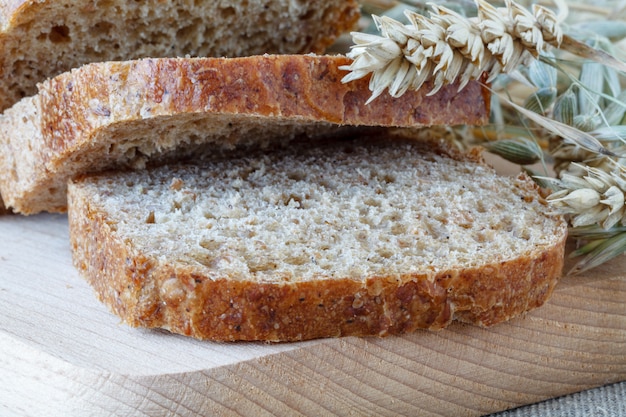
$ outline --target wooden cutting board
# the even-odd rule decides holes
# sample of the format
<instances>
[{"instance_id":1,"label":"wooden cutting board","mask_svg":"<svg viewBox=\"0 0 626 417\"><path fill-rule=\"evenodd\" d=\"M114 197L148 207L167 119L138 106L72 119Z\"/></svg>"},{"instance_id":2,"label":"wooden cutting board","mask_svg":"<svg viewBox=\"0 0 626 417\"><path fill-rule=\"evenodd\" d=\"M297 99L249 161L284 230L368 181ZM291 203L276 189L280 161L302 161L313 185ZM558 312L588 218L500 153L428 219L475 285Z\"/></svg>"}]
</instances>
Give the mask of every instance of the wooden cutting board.
<instances>
[{"instance_id":1,"label":"wooden cutting board","mask_svg":"<svg viewBox=\"0 0 626 417\"><path fill-rule=\"evenodd\" d=\"M223 344L197 341L159 331L131 329L122 324L101 305L71 265L66 217L61 215L41 215L30 217L0 216L0 416L79 416L240 415L244 416L349 415L477 416L626 379L626 256L583 276L563 278L549 304L521 318L487 330L460 324L439 332L421 331L401 337L377 338L347 338L286 344L237 343Z\"/></svg>"}]
</instances>

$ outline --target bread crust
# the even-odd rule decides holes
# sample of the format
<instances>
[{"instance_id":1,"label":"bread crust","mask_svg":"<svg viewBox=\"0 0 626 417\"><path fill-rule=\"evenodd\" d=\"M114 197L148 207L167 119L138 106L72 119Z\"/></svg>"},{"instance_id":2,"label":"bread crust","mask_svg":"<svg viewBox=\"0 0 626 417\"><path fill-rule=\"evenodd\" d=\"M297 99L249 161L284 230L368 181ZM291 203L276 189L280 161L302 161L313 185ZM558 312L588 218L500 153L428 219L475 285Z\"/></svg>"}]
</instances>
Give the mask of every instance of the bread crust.
<instances>
[{"instance_id":1,"label":"bread crust","mask_svg":"<svg viewBox=\"0 0 626 417\"><path fill-rule=\"evenodd\" d=\"M93 207L81 188L70 183L70 234L75 266L94 288L98 298L129 325L135 327L161 328L197 338L224 341L246 340L293 341L325 337L352 336L384 336L409 332L419 329L439 330L456 320L483 326L490 326L510 319L542 305L550 296L562 273L567 227L561 220L554 245L535 249L516 258L475 267L436 271L425 268L423 273L404 275L400 277L373 276L363 280L323 278L304 282L262 283L200 274L192 267L162 263L145 255L130 242L121 241L107 220L106 214ZM537 190L529 178L521 186L532 192ZM468 160L476 161L475 153Z\"/></svg>"},{"instance_id":2,"label":"bread crust","mask_svg":"<svg viewBox=\"0 0 626 417\"><path fill-rule=\"evenodd\" d=\"M45 163L62 159L64 154L87 143L98 130L117 123L188 113L214 113L238 116L251 115L279 119L297 119L298 123L325 121L340 125L357 125L406 127L486 123L489 112L488 94L478 82L472 82L459 93L455 84L443 87L437 95L427 96L432 87L431 82L418 91L410 91L397 99L385 94L369 105L364 104L371 94L368 77L349 83L340 83L346 72L338 68L351 62L344 56L287 55L265 55L240 58L152 59L89 65L47 81L40 88L42 116L41 124L47 146L50 150Z\"/></svg>"},{"instance_id":3,"label":"bread crust","mask_svg":"<svg viewBox=\"0 0 626 417\"><path fill-rule=\"evenodd\" d=\"M74 175L128 165L125 154L111 151L124 145L129 131L141 131L148 139L155 130L166 137L168 123L178 122L178 131L170 130L170 151L188 139L181 132L185 124L205 124L208 132L216 117L230 118L231 125L256 124L260 126L288 124L298 130L322 125L419 126L467 124L484 124L489 119L489 93L477 82L472 82L459 93L455 84L442 88L436 95L428 96L429 86L419 91L408 92L399 99L384 95L365 106L369 93L368 78L345 84L340 81L346 72L338 68L350 62L343 56L284 55L264 55L244 58L150 59L92 64L59 76L42 84L38 95L21 101L0 118L1 170L13 174L0 178L0 190L7 205L23 215L43 211L66 211L66 181ZM231 146L232 135L221 138L211 137L211 141Z\"/></svg>"}]
</instances>

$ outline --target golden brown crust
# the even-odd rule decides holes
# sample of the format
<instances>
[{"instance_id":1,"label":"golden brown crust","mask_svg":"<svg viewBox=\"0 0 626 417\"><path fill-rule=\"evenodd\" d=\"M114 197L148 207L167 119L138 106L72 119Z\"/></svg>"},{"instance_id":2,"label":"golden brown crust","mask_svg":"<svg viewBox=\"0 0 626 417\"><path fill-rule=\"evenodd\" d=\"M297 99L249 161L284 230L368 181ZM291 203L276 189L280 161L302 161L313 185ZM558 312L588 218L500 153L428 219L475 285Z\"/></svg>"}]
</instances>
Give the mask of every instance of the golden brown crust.
<instances>
[{"instance_id":1,"label":"golden brown crust","mask_svg":"<svg viewBox=\"0 0 626 417\"><path fill-rule=\"evenodd\" d=\"M485 124L488 117L488 100L480 83L471 83L458 94L456 85L445 86L437 95L427 96L430 85L418 91L409 91L399 98L383 95L369 105L364 104L371 94L367 78L344 84L340 79L347 73L338 68L350 62L347 58L340 56L283 55L238 58L174 59L149 59L116 63L93 64L49 80L40 87L41 106L44 111L41 122L44 139L51 150L50 159L63 159L63 152L83 146L92 139L94 131L107 125L152 117L204 112L238 115L254 115L277 118L296 118L302 122L326 121L342 125L394 126L399 127L466 124Z\"/></svg>"},{"instance_id":2,"label":"golden brown crust","mask_svg":"<svg viewBox=\"0 0 626 417\"><path fill-rule=\"evenodd\" d=\"M382 276L369 277L363 281L348 279L326 279L304 282L266 283L233 280L224 277L202 275L192 267L161 263L144 255L129 242L121 241L106 219L106 214L93 207L80 187L70 186L70 234L75 266L94 288L100 300L129 325L137 327L160 328L201 339L290 341L339 336L382 336L405 333L418 329L442 330L454 319L482 326L490 326L510 319L542 305L550 296L561 275L567 230L563 221L552 246L537 248L514 259L475 267L433 271L393 278ZM477 155L472 153L467 159L475 162ZM534 188L529 180L528 189Z\"/></svg>"},{"instance_id":3,"label":"golden brown crust","mask_svg":"<svg viewBox=\"0 0 626 417\"><path fill-rule=\"evenodd\" d=\"M467 124L484 124L488 118L488 101L480 84L472 82L459 94L455 85L445 87L433 96L427 96L428 86L423 90L408 93L397 99L384 95L368 105L364 105L370 93L366 79L344 84L340 80L346 73L338 68L347 63L347 58L338 56L285 55L275 56L266 55L245 58L149 59L135 61L92 64L59 76L42 84L30 120L23 117L27 110L10 113L0 123L4 153L13 155L3 159L1 168L7 172L23 171L29 174L0 179L0 189L7 204L20 213L30 214L42 211L65 211L65 181L74 175L89 171L97 171L122 164L114 154L108 154L109 146L123 144L126 139L123 128L146 132L144 136L150 140L150 132L166 125L167 121L187 119L197 123L207 123L208 118L232 117L232 124L253 123L261 124L290 123L299 127L324 123L344 125L397 126L417 126Z\"/></svg>"}]
</instances>

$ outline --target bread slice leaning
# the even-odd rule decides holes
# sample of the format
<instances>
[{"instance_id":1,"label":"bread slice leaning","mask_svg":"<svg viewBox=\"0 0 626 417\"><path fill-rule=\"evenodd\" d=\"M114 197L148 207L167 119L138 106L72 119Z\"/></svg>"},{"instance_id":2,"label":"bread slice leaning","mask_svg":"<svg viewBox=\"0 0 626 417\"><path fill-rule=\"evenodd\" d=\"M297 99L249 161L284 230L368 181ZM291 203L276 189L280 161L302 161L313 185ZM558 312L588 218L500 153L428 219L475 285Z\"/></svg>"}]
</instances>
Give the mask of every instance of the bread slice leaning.
<instances>
[{"instance_id":1,"label":"bread slice leaning","mask_svg":"<svg viewBox=\"0 0 626 417\"><path fill-rule=\"evenodd\" d=\"M433 96L426 95L430 88L408 93L400 98L380 97L369 105L365 104L371 93L366 79L344 84L340 81L346 72L338 68L350 62L343 56L284 55L263 55L243 58L169 58L91 64L61 75L41 84L37 95L23 99L0 116L0 172L0 191L7 206L22 214L66 210L66 181L74 175L115 167L142 166L151 161L184 158L200 153L249 144L268 143L278 138L283 141L304 134L313 137L339 125L402 126L481 124L489 119L488 95L478 83L472 83L459 93L454 85L446 87Z\"/></svg>"},{"instance_id":2,"label":"bread slice leaning","mask_svg":"<svg viewBox=\"0 0 626 417\"><path fill-rule=\"evenodd\" d=\"M488 326L510 319L545 303L562 272L566 225L562 218L551 215L530 178L501 177L474 154L460 155L441 142L417 141L385 133L383 137L298 145L240 156L146 170L81 177L70 182L68 211L74 264L95 290L100 300L131 326L157 327L202 339L288 341L351 335L391 335L419 329L442 329L455 320Z\"/></svg>"},{"instance_id":3,"label":"bread slice leaning","mask_svg":"<svg viewBox=\"0 0 626 417\"><path fill-rule=\"evenodd\" d=\"M209 1L153 0L132 1L112 0L103 1L85 0L0 0L0 110L6 109L23 97L36 94L36 83L87 63L125 60L150 57L217 56L243 56L270 53L282 54L321 53L341 34L354 28L359 16L359 6L356 0L311 0L305 1L283 0L213 0Z\"/></svg>"}]
</instances>

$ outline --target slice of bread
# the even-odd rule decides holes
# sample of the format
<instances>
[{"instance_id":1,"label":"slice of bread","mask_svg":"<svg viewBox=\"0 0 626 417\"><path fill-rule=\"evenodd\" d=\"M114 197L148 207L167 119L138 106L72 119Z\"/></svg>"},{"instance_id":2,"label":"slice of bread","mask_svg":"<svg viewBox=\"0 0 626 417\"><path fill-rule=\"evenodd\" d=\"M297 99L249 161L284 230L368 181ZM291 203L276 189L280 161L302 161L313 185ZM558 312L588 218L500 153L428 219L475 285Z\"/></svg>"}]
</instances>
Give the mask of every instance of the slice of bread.
<instances>
[{"instance_id":1,"label":"slice of bread","mask_svg":"<svg viewBox=\"0 0 626 417\"><path fill-rule=\"evenodd\" d=\"M562 218L551 214L529 177L500 177L475 154L461 155L448 148L444 143L403 139L385 132L384 137L317 144L304 143L277 150L133 172L111 173L74 179L69 186L69 223L74 263L106 305L131 326L157 327L202 339L287 341L350 335L390 335L419 329L441 329L456 320L487 326L515 317L546 302L561 273L567 228Z\"/></svg>"},{"instance_id":2,"label":"slice of bread","mask_svg":"<svg viewBox=\"0 0 626 417\"><path fill-rule=\"evenodd\" d=\"M74 175L114 167L143 165L148 161L189 157L203 148L204 153L248 143L269 142L278 138L284 141L301 134L316 135L339 125L410 126L469 124L486 123L489 113L489 96L478 83L472 83L459 93L454 85L446 87L434 96L427 96L428 88L408 93L396 100L386 95L365 106L370 93L366 79L344 84L340 80L346 73L338 68L347 63L347 58L339 56L287 55L265 55L243 58L152 59L91 64L61 75L41 84L38 95L23 99L0 116L0 172L0 191L7 206L20 213L29 214L45 211L64 211L66 207L66 181Z\"/></svg>"},{"instance_id":3,"label":"slice of bread","mask_svg":"<svg viewBox=\"0 0 626 417\"><path fill-rule=\"evenodd\" d=\"M125 60L149 57L216 56L242 56L269 53L283 54L296 53L322 53L340 34L353 28L359 17L357 0L250 0L172 1L154 0L132 1L110 0L0 0L0 11L0 110L5 110L21 98L36 94L36 83L87 63Z\"/></svg>"}]
</instances>

